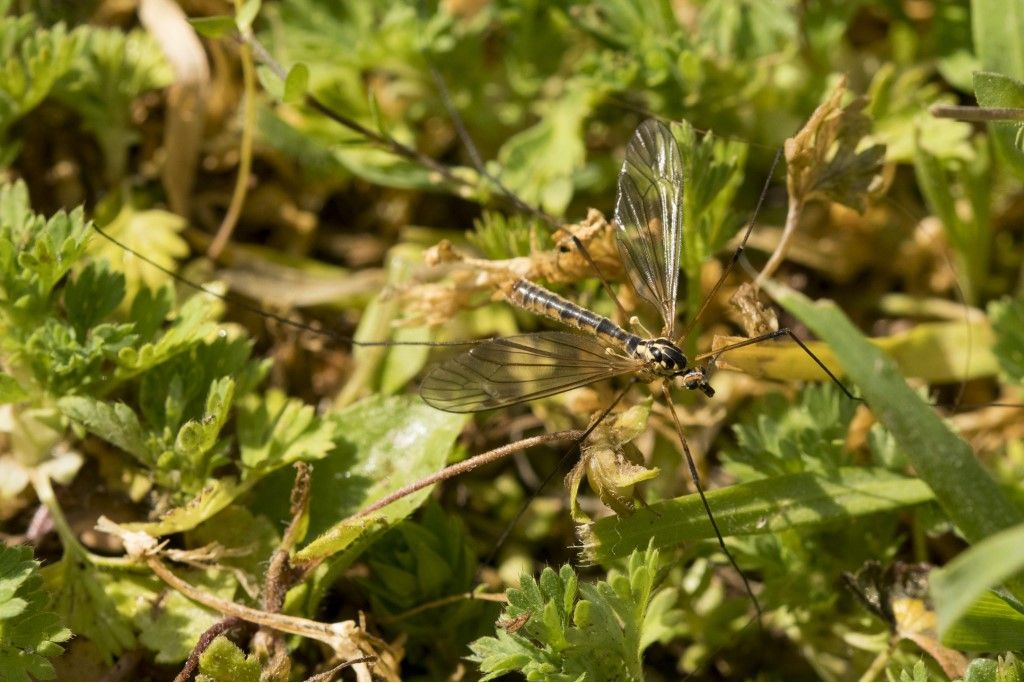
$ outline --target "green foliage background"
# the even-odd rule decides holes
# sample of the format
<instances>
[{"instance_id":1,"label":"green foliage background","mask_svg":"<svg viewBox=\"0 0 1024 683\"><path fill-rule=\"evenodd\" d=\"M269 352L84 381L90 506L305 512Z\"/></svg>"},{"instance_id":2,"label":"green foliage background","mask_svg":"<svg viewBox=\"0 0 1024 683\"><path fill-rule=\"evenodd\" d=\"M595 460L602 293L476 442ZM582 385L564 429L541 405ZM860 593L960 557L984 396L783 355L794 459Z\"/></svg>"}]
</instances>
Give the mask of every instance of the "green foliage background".
<instances>
[{"instance_id":1,"label":"green foliage background","mask_svg":"<svg viewBox=\"0 0 1024 683\"><path fill-rule=\"evenodd\" d=\"M1024 109L1024 0L879 0L451 1L187 0L180 16L158 3L3 1L0 11L0 678L173 678L206 633L191 674L210 680L302 680L362 655L376 658L334 674L423 679L523 676L532 680L757 679L1019 680L1024 674L1024 435L1017 403L1024 378L1023 117L976 124L929 113L934 104ZM488 290L452 287L458 266L436 265L445 248L497 263L563 253L541 214L575 224L593 207L610 217L623 149L636 125L652 115L671 122L686 162L682 314L692 316L754 208L776 151L844 84L847 92L817 135L789 142L747 250L760 268L799 204L798 229L767 292L783 307L782 320L816 345L868 401L860 406L829 383L801 384L803 365L772 344L750 362L755 376L718 372L715 400L676 397L719 523L764 612L759 621L692 492L666 408L640 392L583 464L591 488L572 501L552 484L518 513L562 456L556 443L424 489L368 514L357 514L386 495L475 454L541 433L582 427L613 393L604 386L474 417L429 409L414 392L424 370L453 351L425 346L358 347L338 340L452 341L543 329L548 324L511 310ZM688 353L709 348L715 335L742 334L745 321L728 299L750 276L738 268L688 336ZM553 277L545 284L610 316L616 308L591 274ZM221 621L241 608L306 620L298 631ZM944 422L920 396L924 394L963 409ZM316 641L313 622L337 625L346 637ZM861 336L886 337L894 365ZM207 257L225 221L234 232ZM162 565L192 589L169 584Z\"/></svg>"}]
</instances>

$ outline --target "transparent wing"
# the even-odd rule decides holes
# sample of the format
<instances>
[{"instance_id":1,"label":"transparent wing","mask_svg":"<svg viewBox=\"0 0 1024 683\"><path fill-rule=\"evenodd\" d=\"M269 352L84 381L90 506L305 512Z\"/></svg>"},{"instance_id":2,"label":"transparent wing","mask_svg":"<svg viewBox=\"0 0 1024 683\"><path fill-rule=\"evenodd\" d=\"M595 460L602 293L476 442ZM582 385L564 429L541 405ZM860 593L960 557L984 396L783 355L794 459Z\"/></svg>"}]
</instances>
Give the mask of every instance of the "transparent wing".
<instances>
[{"instance_id":1,"label":"transparent wing","mask_svg":"<svg viewBox=\"0 0 1024 683\"><path fill-rule=\"evenodd\" d=\"M635 361L608 354L598 338L565 332L547 332L507 337L484 342L469 351L432 368L421 386L421 396L429 405L445 411L458 413L475 412L514 404L556 394L603 379L636 371L640 365Z\"/></svg>"},{"instance_id":2,"label":"transparent wing","mask_svg":"<svg viewBox=\"0 0 1024 683\"><path fill-rule=\"evenodd\" d=\"M663 319L665 337L674 338L675 310L682 242L683 198L683 167L677 144L669 128L657 120L649 119L638 127L628 145L619 178L615 212L616 234L620 256L636 292L659 310Z\"/></svg>"}]
</instances>

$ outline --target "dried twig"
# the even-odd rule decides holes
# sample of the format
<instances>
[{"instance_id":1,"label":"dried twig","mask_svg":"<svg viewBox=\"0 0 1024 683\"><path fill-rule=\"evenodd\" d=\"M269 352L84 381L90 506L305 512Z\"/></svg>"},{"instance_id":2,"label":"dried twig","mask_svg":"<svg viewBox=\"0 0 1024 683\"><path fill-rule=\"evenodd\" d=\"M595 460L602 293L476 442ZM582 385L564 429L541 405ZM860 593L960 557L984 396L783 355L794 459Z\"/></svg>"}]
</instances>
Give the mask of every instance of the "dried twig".
<instances>
[{"instance_id":1,"label":"dried twig","mask_svg":"<svg viewBox=\"0 0 1024 683\"><path fill-rule=\"evenodd\" d=\"M228 616L215 623L202 633L180 672L175 677L174 681L186 681L191 679L198 668L200 658L216 638L244 622L240 618L233 616Z\"/></svg>"}]
</instances>

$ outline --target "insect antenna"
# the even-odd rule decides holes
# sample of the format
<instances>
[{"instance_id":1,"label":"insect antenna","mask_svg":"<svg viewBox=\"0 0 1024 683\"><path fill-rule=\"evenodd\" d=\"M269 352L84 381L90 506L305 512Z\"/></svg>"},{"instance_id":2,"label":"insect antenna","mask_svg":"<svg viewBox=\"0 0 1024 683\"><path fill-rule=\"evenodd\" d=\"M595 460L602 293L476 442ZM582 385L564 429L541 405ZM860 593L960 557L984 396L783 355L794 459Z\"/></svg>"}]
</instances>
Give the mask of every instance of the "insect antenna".
<instances>
[{"instance_id":1,"label":"insect antenna","mask_svg":"<svg viewBox=\"0 0 1024 683\"><path fill-rule=\"evenodd\" d=\"M468 132L461 115L455 107L446 84L441 74L424 52L423 54L441 100L461 142L465 148L477 173L495 186L499 191L502 197L518 210L535 217L552 227L558 229L561 223L553 216L544 211L539 207L524 200L507 187L498 177L487 170L477 147Z\"/></svg>"},{"instance_id":2,"label":"insect antenna","mask_svg":"<svg viewBox=\"0 0 1024 683\"><path fill-rule=\"evenodd\" d=\"M686 339L709 305L737 263L742 257L747 243L755 225L771 184L771 180L782 154L783 149L779 148L775 154L754 211L747 225L740 243L736 248L715 284L704 298L702 303L696 312L691 315L677 341L679 343Z\"/></svg>"},{"instance_id":3,"label":"insect antenna","mask_svg":"<svg viewBox=\"0 0 1024 683\"><path fill-rule=\"evenodd\" d=\"M525 201L506 186L498 177L487 170L479 151L468 132L461 115L455 106L443 77L424 53L425 58L443 104L455 128L456 132L467 152L476 171L495 186L506 200L516 208L525 213L533 216L546 223L556 230L562 226L558 220L537 206ZM627 319L627 313L614 291L586 247L576 235L570 235L574 246L587 262L616 306L618 312L623 319Z\"/></svg>"},{"instance_id":4,"label":"insect antenna","mask_svg":"<svg viewBox=\"0 0 1024 683\"><path fill-rule=\"evenodd\" d=\"M787 327L730 344L713 351L695 356L695 362L709 360L708 365L713 367L719 356L729 351L788 336L815 362L849 399L863 403L865 400L861 397L854 394L845 385L809 347L794 333Z\"/></svg>"},{"instance_id":5,"label":"insect antenna","mask_svg":"<svg viewBox=\"0 0 1024 683\"><path fill-rule=\"evenodd\" d=\"M280 324L328 339L336 343L362 347L420 346L434 347L464 347L477 345L483 340L436 342L438 341L362 341L285 316L250 302L241 297L217 291L210 287L192 281L128 246L92 222L92 229L107 240L138 259L179 283L199 292L236 306L246 311L272 320Z\"/></svg>"}]
</instances>

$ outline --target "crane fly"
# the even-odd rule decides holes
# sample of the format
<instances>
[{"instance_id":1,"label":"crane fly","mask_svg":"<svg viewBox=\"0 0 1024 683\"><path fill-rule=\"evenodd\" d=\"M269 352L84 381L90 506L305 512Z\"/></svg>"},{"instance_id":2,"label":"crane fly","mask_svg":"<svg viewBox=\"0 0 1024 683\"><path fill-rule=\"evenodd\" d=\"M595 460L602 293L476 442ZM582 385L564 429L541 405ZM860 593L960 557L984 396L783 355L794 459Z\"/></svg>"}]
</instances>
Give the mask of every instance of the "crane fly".
<instances>
[{"instance_id":1,"label":"crane fly","mask_svg":"<svg viewBox=\"0 0 1024 683\"><path fill-rule=\"evenodd\" d=\"M526 279L515 280L507 290L507 301L527 311L559 322L577 331L552 331L503 337L479 342L360 341L286 317L195 283L139 253L94 224L94 229L111 242L180 283L286 325L355 346L374 347L404 346L471 347L468 351L434 367L423 380L420 393L426 403L446 412L469 413L509 406L562 393L603 380L628 376L633 382L660 383L693 482L720 547L740 577L760 619L761 608L746 577L727 548L706 497L695 464L673 404L671 384L712 397L715 392L707 380L719 356L731 350L785 336L790 337L850 399L858 400L809 348L787 328L748 338L696 356L691 363L682 350L689 328L676 336L676 301L683 242L684 171L680 152L670 128L654 118L642 122L630 139L618 179L614 221L617 249L634 292L658 311L663 325L659 336L641 336ZM697 321L741 257L754 225L752 218L726 267L690 321ZM629 390L629 385L594 418L577 445L595 429ZM572 240L590 264L597 268L581 242ZM766 180L754 217L763 201L768 185Z\"/></svg>"},{"instance_id":2,"label":"crane fly","mask_svg":"<svg viewBox=\"0 0 1024 683\"><path fill-rule=\"evenodd\" d=\"M522 278L512 284L506 299L521 309L564 324L576 332L550 331L487 340L430 370L421 387L421 396L429 405L448 412L467 413L508 406L553 395L602 380L625 376L644 383L660 382L660 389L669 406L691 477L723 552L741 577L759 617L760 607L747 579L726 546L703 491L698 472L672 402L670 384L711 396L715 394L707 379L717 357L730 350L784 336L792 337L851 398L855 398L822 362L788 329L773 331L697 356L691 364L682 350L688 329L676 337L676 303L683 238L684 173L680 151L670 128L653 118L639 125L628 144L618 181L614 226L618 251L633 290L659 312L662 324L660 336L647 338L625 330L611 320ZM753 219L732 259L692 320L697 319L740 257L753 226ZM590 424L589 434L623 396L624 391Z\"/></svg>"}]
</instances>

